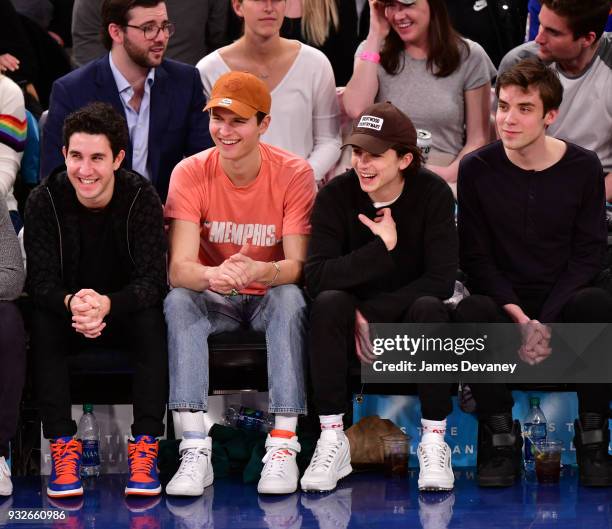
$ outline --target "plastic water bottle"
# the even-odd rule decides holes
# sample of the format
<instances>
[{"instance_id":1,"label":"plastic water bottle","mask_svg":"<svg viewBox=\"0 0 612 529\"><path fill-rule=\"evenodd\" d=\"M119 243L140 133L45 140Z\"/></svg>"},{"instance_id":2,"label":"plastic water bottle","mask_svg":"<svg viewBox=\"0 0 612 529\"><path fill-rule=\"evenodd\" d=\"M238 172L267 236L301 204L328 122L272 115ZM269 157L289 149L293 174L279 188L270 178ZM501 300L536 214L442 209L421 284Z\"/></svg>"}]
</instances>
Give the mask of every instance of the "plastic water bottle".
<instances>
[{"instance_id":1,"label":"plastic water bottle","mask_svg":"<svg viewBox=\"0 0 612 529\"><path fill-rule=\"evenodd\" d=\"M81 476L85 478L95 476L99 476L100 470L99 442L100 436L100 429L94 414L93 414L93 404L83 404L83 414L79 420L78 429L78 437L82 442L83 449L81 469Z\"/></svg>"},{"instance_id":2,"label":"plastic water bottle","mask_svg":"<svg viewBox=\"0 0 612 529\"><path fill-rule=\"evenodd\" d=\"M233 406L229 406L225 414L225 420L227 425L237 428L249 431L253 431L268 432L273 429L274 423L273 415L262 411L242 406L238 408Z\"/></svg>"},{"instance_id":3,"label":"plastic water bottle","mask_svg":"<svg viewBox=\"0 0 612 529\"><path fill-rule=\"evenodd\" d=\"M547 436L547 421L545 416L540 408L540 400L537 396L529 398L530 408L524 420L523 426L524 448L524 455L525 469L532 472L535 468L535 448L533 444L539 441L545 441Z\"/></svg>"}]
</instances>

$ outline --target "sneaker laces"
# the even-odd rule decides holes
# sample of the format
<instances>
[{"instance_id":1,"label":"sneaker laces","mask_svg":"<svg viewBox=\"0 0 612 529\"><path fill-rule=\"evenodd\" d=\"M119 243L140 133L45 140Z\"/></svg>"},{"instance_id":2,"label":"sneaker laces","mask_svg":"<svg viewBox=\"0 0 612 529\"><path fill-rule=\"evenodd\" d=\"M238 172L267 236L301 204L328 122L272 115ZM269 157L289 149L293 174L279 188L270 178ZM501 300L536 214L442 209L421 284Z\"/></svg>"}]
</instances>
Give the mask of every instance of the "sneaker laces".
<instances>
[{"instance_id":1,"label":"sneaker laces","mask_svg":"<svg viewBox=\"0 0 612 529\"><path fill-rule=\"evenodd\" d=\"M199 447L197 448L190 448L183 451L181 455L181 463L177 472L176 475L185 476L189 477L191 479L195 479L196 477L198 467L197 462L203 457L208 458L210 454L210 449L205 447Z\"/></svg>"},{"instance_id":2,"label":"sneaker laces","mask_svg":"<svg viewBox=\"0 0 612 529\"><path fill-rule=\"evenodd\" d=\"M340 439L336 442L330 442L319 439L317 443L315 451L311 460L310 467L311 471L316 472L320 470L328 471L332 464L340 448L341 443Z\"/></svg>"},{"instance_id":3,"label":"sneaker laces","mask_svg":"<svg viewBox=\"0 0 612 529\"><path fill-rule=\"evenodd\" d=\"M446 470L446 445L435 443L428 443L426 444L420 445L419 449L421 453L424 466L430 468L441 470Z\"/></svg>"},{"instance_id":4,"label":"sneaker laces","mask_svg":"<svg viewBox=\"0 0 612 529\"><path fill-rule=\"evenodd\" d=\"M295 452L287 448L281 447L273 448L267 452L262 460L264 464L264 468L262 471L262 476L271 477L283 477L285 474L285 468L288 461L295 456Z\"/></svg>"},{"instance_id":5,"label":"sneaker laces","mask_svg":"<svg viewBox=\"0 0 612 529\"><path fill-rule=\"evenodd\" d=\"M149 443L142 439L136 442L130 443L128 453L128 455L130 462L131 475L142 474L149 476L151 472L157 456L158 448L157 443Z\"/></svg>"},{"instance_id":6,"label":"sneaker laces","mask_svg":"<svg viewBox=\"0 0 612 529\"><path fill-rule=\"evenodd\" d=\"M51 454L55 467L57 478L66 474L73 475L77 475L77 464L80 458L79 450L80 444L77 440L72 439L68 442L59 440L51 444Z\"/></svg>"}]
</instances>

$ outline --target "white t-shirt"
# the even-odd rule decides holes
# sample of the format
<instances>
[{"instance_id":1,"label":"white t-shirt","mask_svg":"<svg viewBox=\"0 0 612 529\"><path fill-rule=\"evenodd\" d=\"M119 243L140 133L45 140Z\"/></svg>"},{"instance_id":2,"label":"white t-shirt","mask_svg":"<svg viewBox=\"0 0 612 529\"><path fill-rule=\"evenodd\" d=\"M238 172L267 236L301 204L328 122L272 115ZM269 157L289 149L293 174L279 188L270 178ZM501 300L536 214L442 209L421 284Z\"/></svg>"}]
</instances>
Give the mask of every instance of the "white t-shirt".
<instances>
[{"instance_id":1,"label":"white t-shirt","mask_svg":"<svg viewBox=\"0 0 612 529\"><path fill-rule=\"evenodd\" d=\"M335 80L331 65L325 55L318 50L302 43L300 50L293 64L285 76L272 92L271 123L261 141L284 149L306 159L313 169L317 180L322 179L329 170L333 168L340 156L340 112L335 89ZM208 99L213 85L220 76L230 70L217 50L198 61L196 67L200 73L206 98Z\"/></svg>"}]
</instances>

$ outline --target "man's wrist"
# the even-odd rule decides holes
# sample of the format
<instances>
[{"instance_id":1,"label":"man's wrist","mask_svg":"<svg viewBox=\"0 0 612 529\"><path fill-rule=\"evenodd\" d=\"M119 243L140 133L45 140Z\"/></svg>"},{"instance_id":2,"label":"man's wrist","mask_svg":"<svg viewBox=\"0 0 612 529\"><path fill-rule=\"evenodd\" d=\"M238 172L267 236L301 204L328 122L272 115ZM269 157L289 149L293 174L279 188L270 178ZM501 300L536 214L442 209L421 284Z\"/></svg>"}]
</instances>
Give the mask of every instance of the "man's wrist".
<instances>
[{"instance_id":1,"label":"man's wrist","mask_svg":"<svg viewBox=\"0 0 612 529\"><path fill-rule=\"evenodd\" d=\"M281 271L280 265L275 260L267 264L270 265L271 269L271 274L270 278L266 281L265 280L264 285L267 287L274 286L274 285L277 281Z\"/></svg>"},{"instance_id":2,"label":"man's wrist","mask_svg":"<svg viewBox=\"0 0 612 529\"><path fill-rule=\"evenodd\" d=\"M506 312L513 321L514 323L519 324L525 324L532 320L524 313L521 307L515 304L507 304L503 306L503 307Z\"/></svg>"},{"instance_id":3,"label":"man's wrist","mask_svg":"<svg viewBox=\"0 0 612 529\"><path fill-rule=\"evenodd\" d=\"M64 304L66 309L69 313L73 312L71 310L71 304L76 294L72 293L73 294L67 294L64 299Z\"/></svg>"},{"instance_id":4,"label":"man's wrist","mask_svg":"<svg viewBox=\"0 0 612 529\"><path fill-rule=\"evenodd\" d=\"M104 295L102 296L101 297L102 305L101 310L106 316L110 313L112 302L111 304L111 300L109 296Z\"/></svg>"}]
</instances>

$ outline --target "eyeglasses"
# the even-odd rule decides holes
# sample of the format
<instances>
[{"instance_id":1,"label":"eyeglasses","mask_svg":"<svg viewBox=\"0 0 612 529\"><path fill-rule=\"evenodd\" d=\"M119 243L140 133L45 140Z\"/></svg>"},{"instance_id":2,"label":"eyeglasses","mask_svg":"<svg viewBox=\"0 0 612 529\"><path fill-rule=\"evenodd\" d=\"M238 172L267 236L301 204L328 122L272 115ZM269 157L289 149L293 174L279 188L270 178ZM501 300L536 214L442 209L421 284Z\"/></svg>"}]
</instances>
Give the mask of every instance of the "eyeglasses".
<instances>
[{"instance_id":1,"label":"eyeglasses","mask_svg":"<svg viewBox=\"0 0 612 529\"><path fill-rule=\"evenodd\" d=\"M147 24L140 26L125 24L124 27L128 27L141 30L146 40L154 40L158 36L160 31L162 31L170 37L175 33L175 26L172 22L168 22L159 26L155 24Z\"/></svg>"}]
</instances>

